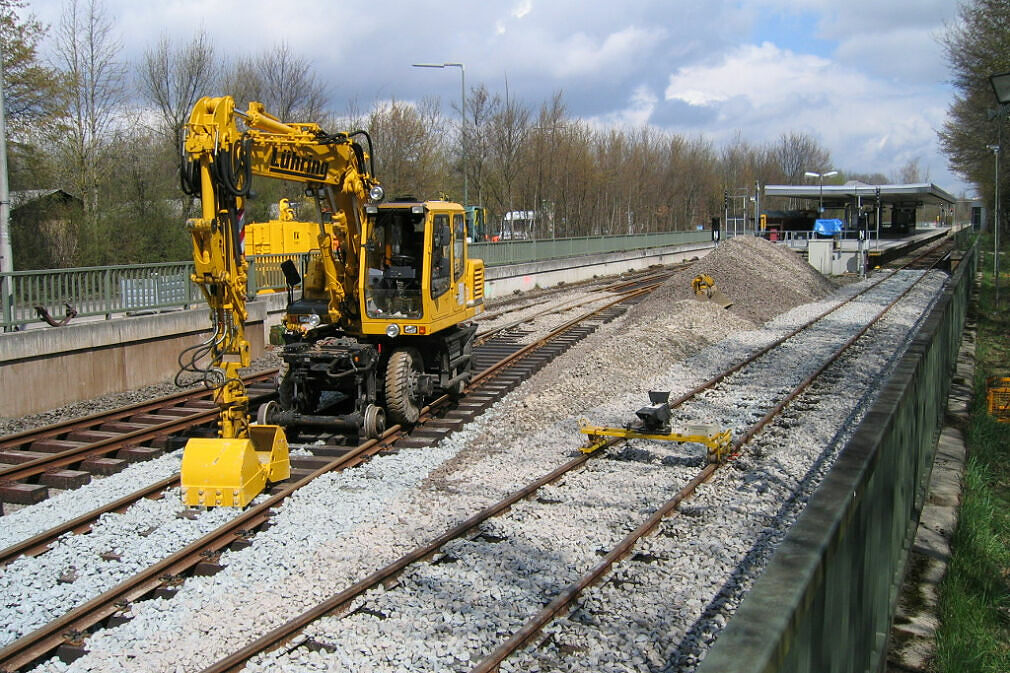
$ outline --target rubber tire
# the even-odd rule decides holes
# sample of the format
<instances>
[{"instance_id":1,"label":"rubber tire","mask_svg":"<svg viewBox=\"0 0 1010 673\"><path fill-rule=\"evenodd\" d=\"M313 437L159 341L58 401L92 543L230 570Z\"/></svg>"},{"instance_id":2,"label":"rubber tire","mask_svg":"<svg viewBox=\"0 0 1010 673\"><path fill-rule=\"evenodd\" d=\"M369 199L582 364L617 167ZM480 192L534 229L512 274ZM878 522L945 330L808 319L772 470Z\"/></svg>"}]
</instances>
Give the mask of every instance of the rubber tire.
<instances>
[{"instance_id":1,"label":"rubber tire","mask_svg":"<svg viewBox=\"0 0 1010 673\"><path fill-rule=\"evenodd\" d=\"M417 394L417 379L421 371L421 359L419 354L411 349L401 349L393 352L388 361L385 378L385 398L388 421L392 424L411 425L417 422L422 401Z\"/></svg>"}]
</instances>

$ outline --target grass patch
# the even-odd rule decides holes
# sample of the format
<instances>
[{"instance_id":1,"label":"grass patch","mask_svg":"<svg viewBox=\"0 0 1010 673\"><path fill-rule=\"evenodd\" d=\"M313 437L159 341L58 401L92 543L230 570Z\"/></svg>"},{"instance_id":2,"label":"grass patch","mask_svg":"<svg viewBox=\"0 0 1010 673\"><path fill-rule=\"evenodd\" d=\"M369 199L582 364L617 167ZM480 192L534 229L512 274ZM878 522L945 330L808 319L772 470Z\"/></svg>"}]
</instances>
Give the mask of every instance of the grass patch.
<instances>
[{"instance_id":1,"label":"grass patch","mask_svg":"<svg viewBox=\"0 0 1010 673\"><path fill-rule=\"evenodd\" d=\"M999 307L994 302L990 255L987 275L984 256L982 267L983 278L975 314L977 321L975 400L965 435L969 456L965 471L958 527L953 538L953 552L947 575L940 588L940 628L937 633L936 655L931 668L937 673L1007 673L1010 669L1010 424L997 422L987 414L985 379L990 376L1010 376L1010 287L1005 282L1001 287Z\"/></svg>"}]
</instances>

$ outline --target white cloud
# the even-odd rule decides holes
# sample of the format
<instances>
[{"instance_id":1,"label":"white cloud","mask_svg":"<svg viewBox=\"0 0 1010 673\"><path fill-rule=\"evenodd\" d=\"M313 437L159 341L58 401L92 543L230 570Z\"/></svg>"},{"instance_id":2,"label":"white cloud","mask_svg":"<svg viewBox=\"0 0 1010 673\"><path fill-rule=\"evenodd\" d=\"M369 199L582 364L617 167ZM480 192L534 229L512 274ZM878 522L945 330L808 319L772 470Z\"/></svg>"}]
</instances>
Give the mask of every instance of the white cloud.
<instances>
[{"instance_id":1,"label":"white cloud","mask_svg":"<svg viewBox=\"0 0 1010 673\"><path fill-rule=\"evenodd\" d=\"M552 48L553 53L540 63L548 66L557 77L567 77L612 71L615 67L623 71L642 66L635 59L637 54L652 47L663 38L664 32L661 28L645 29L634 26L630 26L619 31L609 34L601 41L582 33L573 34Z\"/></svg>"},{"instance_id":2,"label":"white cloud","mask_svg":"<svg viewBox=\"0 0 1010 673\"><path fill-rule=\"evenodd\" d=\"M835 50L834 59L868 73L913 81L941 81L947 77L947 67L943 48L936 39L937 35L934 28L909 26L892 29L885 34L869 32L861 32L846 37Z\"/></svg>"},{"instance_id":3,"label":"white cloud","mask_svg":"<svg viewBox=\"0 0 1010 673\"><path fill-rule=\"evenodd\" d=\"M518 19L522 19L532 11L532 0L523 0L513 9L512 16Z\"/></svg>"},{"instance_id":4,"label":"white cloud","mask_svg":"<svg viewBox=\"0 0 1010 673\"><path fill-rule=\"evenodd\" d=\"M613 128L640 128L647 125L660 99L658 95L646 85L640 85L634 89L626 107L604 115L587 118L587 122L600 129Z\"/></svg>"},{"instance_id":5,"label":"white cloud","mask_svg":"<svg viewBox=\"0 0 1010 673\"><path fill-rule=\"evenodd\" d=\"M294 53L307 59L330 89L332 110L343 110L351 100L364 109L381 99L415 100L438 95L446 107L459 96L459 72L421 72L410 67L414 62L464 62L467 86L486 85L493 95L505 90L534 108L560 90L572 116L625 126L653 122L687 135L703 134L717 145L739 131L754 142L765 142L791 130L810 133L822 141L844 169L886 172L915 154L930 162L935 176L947 177L945 160L936 147L935 129L942 125L951 96L941 50L934 38L957 13L953 0L710 0L702 4L679 0L624 0L618 7L575 0L483 2L444 0L437 4L375 0L336 41L317 25L319 16L352 12L351 0L303 0L302 12L279 20L269 0L176 0L154 5L125 0L102 0L124 45L123 59L136 64L163 33L182 45L205 28L222 63L237 56L260 54L285 39ZM29 0L27 9L52 26L57 24L64 0ZM748 38L766 25L779 29L762 35L769 43L747 45ZM392 36L387 19L391 15L412 29ZM804 27L803 36L787 30L793 23ZM235 31L235 16L241 16L244 29ZM267 26L269 38L255 40Z\"/></svg>"},{"instance_id":6,"label":"white cloud","mask_svg":"<svg viewBox=\"0 0 1010 673\"><path fill-rule=\"evenodd\" d=\"M853 87L862 85L858 77L833 65L831 61L816 56L793 53L766 42L761 45L748 45L725 57L722 63L683 67L671 76L665 94L666 100L680 100L693 105L710 105L727 101L733 98L744 97L755 109L770 112L793 110L797 101L819 100L837 91L851 92Z\"/></svg>"},{"instance_id":7,"label":"white cloud","mask_svg":"<svg viewBox=\"0 0 1010 673\"><path fill-rule=\"evenodd\" d=\"M682 67L670 76L664 96L667 101L677 101L714 111L716 121L700 129L720 143L739 130L754 143L770 143L783 133L796 132L809 133L831 152L837 169L895 174L903 163L921 156L935 179L948 178L943 157L938 153L935 129L943 123L947 102L931 83L921 84L900 83L874 77L829 59L797 53L766 43L745 46L715 63Z\"/></svg>"}]
</instances>

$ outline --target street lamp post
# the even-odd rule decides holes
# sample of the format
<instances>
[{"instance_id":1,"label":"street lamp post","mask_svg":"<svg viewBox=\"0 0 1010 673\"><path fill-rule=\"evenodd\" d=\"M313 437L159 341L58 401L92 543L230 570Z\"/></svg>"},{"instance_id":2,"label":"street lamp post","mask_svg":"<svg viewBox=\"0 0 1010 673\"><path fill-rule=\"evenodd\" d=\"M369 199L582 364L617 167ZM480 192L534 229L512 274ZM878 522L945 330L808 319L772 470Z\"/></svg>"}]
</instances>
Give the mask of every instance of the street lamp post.
<instances>
[{"instance_id":1,"label":"street lamp post","mask_svg":"<svg viewBox=\"0 0 1010 673\"><path fill-rule=\"evenodd\" d=\"M464 208L468 203L467 148L465 133L466 127L466 106L465 83L465 67L463 63L414 63L412 67L427 68L438 68L443 69L447 67L456 67L460 68L461 74L461 135L462 157L462 165L464 182L463 189L463 204Z\"/></svg>"},{"instance_id":2,"label":"street lamp post","mask_svg":"<svg viewBox=\"0 0 1010 673\"><path fill-rule=\"evenodd\" d=\"M8 274L13 271L13 259L9 225L10 215L10 202L8 186L7 153L6 148L6 128L3 89L4 72L3 67L3 50L0 46L0 274ZM8 275L0 275L0 317L7 323L11 323L13 319L13 278Z\"/></svg>"},{"instance_id":3,"label":"street lamp post","mask_svg":"<svg viewBox=\"0 0 1010 673\"><path fill-rule=\"evenodd\" d=\"M823 202L823 178L830 177L837 175L838 171L831 171L823 173L808 171L804 173L805 177L819 178L819 208L818 212L819 216L823 216L824 209Z\"/></svg>"},{"instance_id":4,"label":"street lamp post","mask_svg":"<svg viewBox=\"0 0 1010 673\"><path fill-rule=\"evenodd\" d=\"M994 258L993 269L995 296L995 303L998 307L999 299L999 240L1000 218L999 175L999 156L1001 149L1000 144L988 145L986 147L994 153L994 248Z\"/></svg>"},{"instance_id":5,"label":"street lamp post","mask_svg":"<svg viewBox=\"0 0 1010 673\"><path fill-rule=\"evenodd\" d=\"M988 77L999 105L999 109L996 114L998 127L998 141L996 145L990 145L986 148L993 150L995 159L994 190L994 247L993 278L995 293L995 304L998 308L999 300L999 237L1001 225L1001 219L999 193L999 157L1003 119L1010 103L1010 72L997 74Z\"/></svg>"}]
</instances>

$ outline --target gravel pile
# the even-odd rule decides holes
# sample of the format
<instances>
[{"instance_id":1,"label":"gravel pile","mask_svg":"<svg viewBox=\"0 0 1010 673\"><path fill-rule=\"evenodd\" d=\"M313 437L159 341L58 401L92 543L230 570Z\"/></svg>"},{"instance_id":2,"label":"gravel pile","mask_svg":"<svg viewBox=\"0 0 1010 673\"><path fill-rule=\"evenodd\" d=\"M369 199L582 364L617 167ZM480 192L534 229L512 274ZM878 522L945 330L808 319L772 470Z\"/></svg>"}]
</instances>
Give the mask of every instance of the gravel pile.
<instances>
[{"instance_id":1,"label":"gravel pile","mask_svg":"<svg viewBox=\"0 0 1010 673\"><path fill-rule=\"evenodd\" d=\"M189 578L174 599L133 604L130 623L94 634L87 643L92 652L68 667L54 660L35 669L41 671L177 671L203 668L570 458L584 439L576 428L579 415L604 424L626 424L651 390L683 391L858 290L860 283L833 292L808 271L771 258L764 241L735 239L719 246L706 270L693 269L574 347L458 433L432 448L379 457L358 469L317 479L282 507L252 547L221 556L226 568L215 576ZM859 416L945 278L937 273L877 335L875 344L837 377L838 387L806 403L817 412L796 415L789 430L766 431L767 441L704 488L685 510L647 540L604 583L592 590L571 617L552 624L548 643L507 663L502 670L690 671L696 664L829 464L833 454ZM479 537L450 545L436 562L413 567L395 587L358 600L347 617L322 619L306 635L324 648L295 648L250 664L251 671L465 671L543 603L640 522L703 462L704 449L637 440L612 456L599 459L487 525ZM738 302L729 312L690 298L690 279L703 270ZM728 427L739 427L753 410L737 398L705 398L705 414ZM838 329L858 329L878 308L870 302L856 302ZM759 329L751 321L798 306ZM544 329L558 319L546 317L523 329ZM768 387L748 392L749 399L768 398ZM891 287L910 284L917 274L904 274ZM781 369L788 370L807 356L799 353ZM10 611L0 613L0 623L16 623ZM170 527L165 515L156 528Z\"/></svg>"},{"instance_id":2,"label":"gravel pile","mask_svg":"<svg viewBox=\"0 0 1010 673\"><path fill-rule=\"evenodd\" d=\"M758 325L781 313L802 304L825 297L835 290L834 285L791 249L756 237L740 236L720 243L716 248L689 268L677 274L649 297L649 307L642 307L646 312L657 301L693 298L692 279L697 275L706 274L712 277L718 289L735 302L728 310Z\"/></svg>"}]
</instances>

